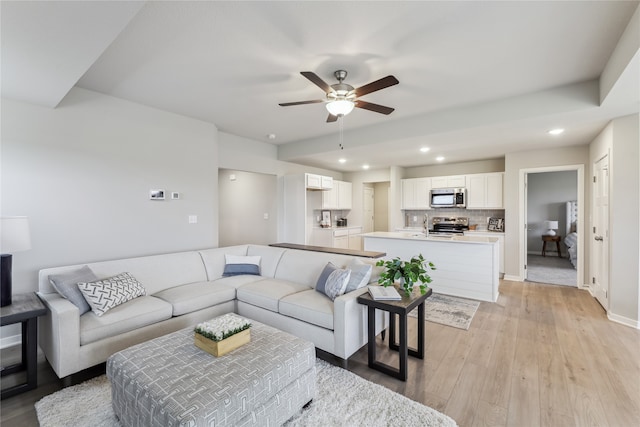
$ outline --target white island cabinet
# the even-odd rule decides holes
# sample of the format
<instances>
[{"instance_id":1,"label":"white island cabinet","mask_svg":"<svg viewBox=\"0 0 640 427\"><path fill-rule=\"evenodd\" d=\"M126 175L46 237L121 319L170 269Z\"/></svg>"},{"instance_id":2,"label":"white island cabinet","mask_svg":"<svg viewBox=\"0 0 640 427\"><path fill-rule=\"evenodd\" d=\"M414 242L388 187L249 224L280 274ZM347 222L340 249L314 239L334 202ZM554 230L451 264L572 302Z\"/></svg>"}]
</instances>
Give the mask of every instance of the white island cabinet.
<instances>
[{"instance_id":1,"label":"white island cabinet","mask_svg":"<svg viewBox=\"0 0 640 427\"><path fill-rule=\"evenodd\" d=\"M363 234L364 246L364 251L377 251L387 253L386 260L398 257L404 260L420 254L428 261L432 262L437 269L428 273L434 279L429 286L434 292L444 294L485 301L495 302L498 298L499 274L499 248L498 239L494 237L468 236L441 237L433 236L426 237L420 233L414 232L375 232Z\"/></svg>"}]
</instances>

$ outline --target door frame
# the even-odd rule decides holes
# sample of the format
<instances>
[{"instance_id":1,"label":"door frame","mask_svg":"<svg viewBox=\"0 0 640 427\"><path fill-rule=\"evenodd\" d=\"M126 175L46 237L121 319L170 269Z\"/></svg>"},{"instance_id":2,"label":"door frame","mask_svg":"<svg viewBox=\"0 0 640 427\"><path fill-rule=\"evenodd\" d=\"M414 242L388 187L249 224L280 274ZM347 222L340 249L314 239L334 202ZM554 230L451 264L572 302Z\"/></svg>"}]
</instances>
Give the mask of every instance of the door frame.
<instances>
[{"instance_id":1,"label":"door frame","mask_svg":"<svg viewBox=\"0 0 640 427\"><path fill-rule=\"evenodd\" d=\"M610 205L611 196L610 192L611 186L609 178L607 181L607 211L606 232L602 233L602 231L597 229L598 224L596 224L597 211L596 190L595 185L591 186L591 193L592 223L589 228L590 233L589 237L591 244L590 258L592 267L590 274L594 279L594 285L597 277L598 281L604 277L606 280L606 285L604 301L601 298L598 287L594 286L593 289L589 289L591 294L608 313L610 304L609 296L610 292L610 266L611 262L610 251ZM596 246L591 239L595 238L594 227L600 234L605 234L605 240L601 243L606 250L606 274L603 274L595 258L599 255L595 249ZM605 154L595 160L592 165L592 169L594 178L594 184L597 174L597 166L602 160L606 159L607 165L607 175L610 175L611 165L611 157L608 149Z\"/></svg>"},{"instance_id":2,"label":"door frame","mask_svg":"<svg viewBox=\"0 0 640 427\"><path fill-rule=\"evenodd\" d=\"M577 196L579 233L577 259L578 264L577 275L577 287L580 289L587 289L590 287L584 281L584 272L585 268L584 257L585 237L587 236L584 218L585 207L584 186L584 179L585 167L581 164L575 165L563 165L547 167L525 168L519 170L519 184L518 199L519 211L518 219L519 239L519 249L518 253L519 267L519 281L525 281L525 264L527 257L527 213L525 209L527 203L524 199L527 195L525 186L526 176L530 173L538 173L564 171L577 171Z\"/></svg>"}]
</instances>

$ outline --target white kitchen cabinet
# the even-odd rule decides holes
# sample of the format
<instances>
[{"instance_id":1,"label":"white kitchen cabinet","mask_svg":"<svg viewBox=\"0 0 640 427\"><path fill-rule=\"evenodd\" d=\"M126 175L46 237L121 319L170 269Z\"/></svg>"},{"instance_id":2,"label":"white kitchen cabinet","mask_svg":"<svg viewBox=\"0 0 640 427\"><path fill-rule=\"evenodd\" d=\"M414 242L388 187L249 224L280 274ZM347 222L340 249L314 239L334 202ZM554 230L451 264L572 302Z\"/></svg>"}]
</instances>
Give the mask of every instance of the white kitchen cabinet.
<instances>
[{"instance_id":1,"label":"white kitchen cabinet","mask_svg":"<svg viewBox=\"0 0 640 427\"><path fill-rule=\"evenodd\" d=\"M467 175L467 209L500 209L504 208L503 199L503 183L504 173L499 173L477 174Z\"/></svg>"},{"instance_id":2,"label":"white kitchen cabinet","mask_svg":"<svg viewBox=\"0 0 640 427\"><path fill-rule=\"evenodd\" d=\"M349 237L348 246L349 249L358 250L362 250L363 246L362 239L362 227L348 228Z\"/></svg>"},{"instance_id":3,"label":"white kitchen cabinet","mask_svg":"<svg viewBox=\"0 0 640 427\"><path fill-rule=\"evenodd\" d=\"M401 209L409 210L414 209L418 209L422 210L426 209L430 209L429 196L429 192L431 188L431 178L415 178L411 179L405 179L401 180L402 192L402 196Z\"/></svg>"},{"instance_id":4,"label":"white kitchen cabinet","mask_svg":"<svg viewBox=\"0 0 640 427\"><path fill-rule=\"evenodd\" d=\"M352 209L352 183L337 180L333 180L333 188L322 193L322 209L347 210Z\"/></svg>"},{"instance_id":5,"label":"white kitchen cabinet","mask_svg":"<svg viewBox=\"0 0 640 427\"><path fill-rule=\"evenodd\" d=\"M431 188L466 188L466 175L458 175L455 176L431 177Z\"/></svg>"},{"instance_id":6,"label":"white kitchen cabinet","mask_svg":"<svg viewBox=\"0 0 640 427\"><path fill-rule=\"evenodd\" d=\"M342 227L340 228L314 228L312 234L310 245L347 249L361 249L362 245L361 240L362 227Z\"/></svg>"},{"instance_id":7,"label":"white kitchen cabinet","mask_svg":"<svg viewBox=\"0 0 640 427\"><path fill-rule=\"evenodd\" d=\"M330 190L333 186L333 178L316 174L305 174L306 180L306 188L314 190Z\"/></svg>"}]
</instances>

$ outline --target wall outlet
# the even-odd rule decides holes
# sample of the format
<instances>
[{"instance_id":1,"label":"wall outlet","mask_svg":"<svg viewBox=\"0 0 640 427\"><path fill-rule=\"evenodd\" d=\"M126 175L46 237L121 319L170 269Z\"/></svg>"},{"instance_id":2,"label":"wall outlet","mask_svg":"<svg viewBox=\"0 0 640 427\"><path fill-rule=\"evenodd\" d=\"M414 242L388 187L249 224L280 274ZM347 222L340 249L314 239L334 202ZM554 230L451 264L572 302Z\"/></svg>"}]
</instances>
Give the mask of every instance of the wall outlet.
<instances>
[{"instance_id":1,"label":"wall outlet","mask_svg":"<svg viewBox=\"0 0 640 427\"><path fill-rule=\"evenodd\" d=\"M268 220L269 218L269 213L264 213L263 216L264 220Z\"/></svg>"},{"instance_id":2,"label":"wall outlet","mask_svg":"<svg viewBox=\"0 0 640 427\"><path fill-rule=\"evenodd\" d=\"M416 222L417 220L417 216L413 216L413 221Z\"/></svg>"},{"instance_id":3,"label":"wall outlet","mask_svg":"<svg viewBox=\"0 0 640 427\"><path fill-rule=\"evenodd\" d=\"M188 220L189 224L196 224L198 222L198 218L197 215L189 215Z\"/></svg>"}]
</instances>

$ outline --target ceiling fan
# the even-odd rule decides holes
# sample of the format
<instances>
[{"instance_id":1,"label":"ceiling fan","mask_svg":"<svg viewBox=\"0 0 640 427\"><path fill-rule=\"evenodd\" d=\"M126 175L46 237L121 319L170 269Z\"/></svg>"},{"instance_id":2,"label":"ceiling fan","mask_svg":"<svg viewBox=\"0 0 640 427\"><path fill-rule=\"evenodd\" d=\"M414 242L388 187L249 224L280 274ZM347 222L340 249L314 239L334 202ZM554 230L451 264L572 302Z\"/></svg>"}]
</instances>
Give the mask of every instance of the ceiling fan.
<instances>
[{"instance_id":1,"label":"ceiling fan","mask_svg":"<svg viewBox=\"0 0 640 427\"><path fill-rule=\"evenodd\" d=\"M387 115L393 112L395 109L381 105L360 100L359 98L364 95L398 84L399 82L394 76L390 75L360 87L356 88L343 82L347 75L347 71L343 70L336 70L334 75L338 81L338 84L329 85L316 74L309 71L304 71L300 73L313 83L322 89L326 94L326 100L319 99L315 100L284 103L278 104L281 106L288 106L310 104L327 102L326 106L329 114L326 122L335 122L341 116L349 114L355 106L356 107Z\"/></svg>"}]
</instances>

